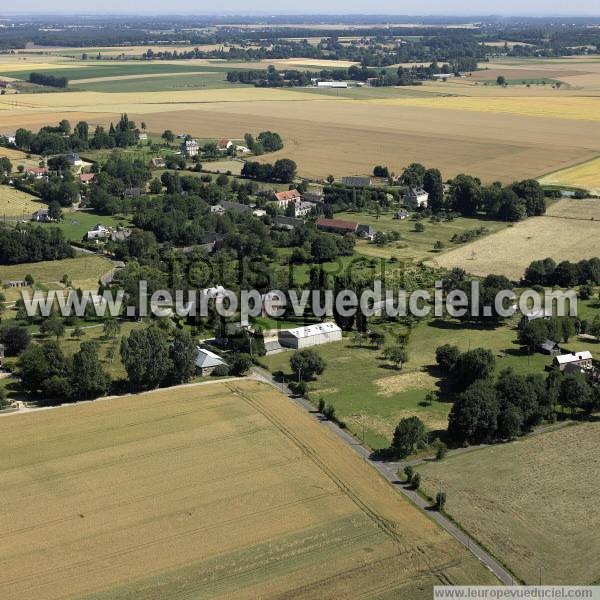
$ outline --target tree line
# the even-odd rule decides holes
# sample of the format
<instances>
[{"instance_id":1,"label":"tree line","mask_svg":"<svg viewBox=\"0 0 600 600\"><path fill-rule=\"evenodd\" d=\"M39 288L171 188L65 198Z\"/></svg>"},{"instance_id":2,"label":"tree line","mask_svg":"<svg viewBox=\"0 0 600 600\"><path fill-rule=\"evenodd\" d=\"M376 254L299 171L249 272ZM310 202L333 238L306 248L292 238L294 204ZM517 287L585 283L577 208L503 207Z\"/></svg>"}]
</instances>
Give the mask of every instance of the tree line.
<instances>
[{"instance_id":1,"label":"tree line","mask_svg":"<svg viewBox=\"0 0 600 600\"><path fill-rule=\"evenodd\" d=\"M63 232L56 227L44 227L27 224L18 224L15 228L0 224L0 264L6 265L27 263L61 259L74 257L74 251L64 236Z\"/></svg>"},{"instance_id":2,"label":"tree line","mask_svg":"<svg viewBox=\"0 0 600 600\"><path fill-rule=\"evenodd\" d=\"M47 73L36 72L32 72L29 76L29 82L39 85L52 87L63 88L67 88L69 81L67 77L63 76L58 76Z\"/></svg>"},{"instance_id":3,"label":"tree line","mask_svg":"<svg viewBox=\"0 0 600 600\"><path fill-rule=\"evenodd\" d=\"M124 113L116 124L111 123L108 130L98 124L93 133L90 132L89 124L85 121L79 121L72 129L69 120L62 120L58 126L44 126L36 134L25 128L16 129L14 147L23 151L43 155L51 155L95 149L126 148L138 143L139 131L134 123ZM7 138L1 138L0 142L5 146L9 146Z\"/></svg>"}]
</instances>

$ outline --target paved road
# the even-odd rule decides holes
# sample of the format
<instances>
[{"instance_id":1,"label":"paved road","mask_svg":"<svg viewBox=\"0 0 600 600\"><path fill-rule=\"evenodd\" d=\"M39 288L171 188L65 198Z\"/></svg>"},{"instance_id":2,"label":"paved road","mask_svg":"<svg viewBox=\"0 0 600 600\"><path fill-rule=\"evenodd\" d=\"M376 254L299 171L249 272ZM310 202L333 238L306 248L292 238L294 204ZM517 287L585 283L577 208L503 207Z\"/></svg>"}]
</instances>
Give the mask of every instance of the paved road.
<instances>
[{"instance_id":1,"label":"paved road","mask_svg":"<svg viewBox=\"0 0 600 600\"><path fill-rule=\"evenodd\" d=\"M355 438L332 422L324 420L323 416L317 412L314 406L305 399L294 396L285 384L277 383L269 373L263 369L256 367L253 371L253 378L264 382L278 389L307 411L327 427L375 469L414 504L436 522L453 537L463 545L492 571L501 582L506 585L513 585L515 581L512 575L492 556L486 551L471 537L459 528L447 517L442 513L430 509L430 504L417 493L404 485L397 479L396 474L398 467L409 463L390 463L375 461L370 458L370 451L360 444ZM414 464L423 463L425 459L417 459Z\"/></svg>"}]
</instances>

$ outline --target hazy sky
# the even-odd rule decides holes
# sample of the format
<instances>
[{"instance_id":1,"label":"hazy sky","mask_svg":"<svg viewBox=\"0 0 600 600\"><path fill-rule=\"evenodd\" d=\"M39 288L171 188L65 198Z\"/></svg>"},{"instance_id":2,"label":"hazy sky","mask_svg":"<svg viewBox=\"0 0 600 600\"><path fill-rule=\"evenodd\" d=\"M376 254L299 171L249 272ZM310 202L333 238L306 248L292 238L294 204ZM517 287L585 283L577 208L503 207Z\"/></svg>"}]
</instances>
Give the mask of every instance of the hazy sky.
<instances>
[{"instance_id":1,"label":"hazy sky","mask_svg":"<svg viewBox=\"0 0 600 600\"><path fill-rule=\"evenodd\" d=\"M600 7L597 0L572 0L568 2L553 0L480 0L476 2L465 0L425 0L409 2L394 0L302 0L293 2L289 0L255 0L251 3L246 0L231 0L216 2L209 2L200 0L103 0L93 3L83 3L79 0L20 0L10 4L10 10L46 14L57 12L74 14L85 12L111 13L118 12L132 14L146 13L241 14L259 13L334 14L352 13L356 14L449 15L590 15L600 15Z\"/></svg>"}]
</instances>

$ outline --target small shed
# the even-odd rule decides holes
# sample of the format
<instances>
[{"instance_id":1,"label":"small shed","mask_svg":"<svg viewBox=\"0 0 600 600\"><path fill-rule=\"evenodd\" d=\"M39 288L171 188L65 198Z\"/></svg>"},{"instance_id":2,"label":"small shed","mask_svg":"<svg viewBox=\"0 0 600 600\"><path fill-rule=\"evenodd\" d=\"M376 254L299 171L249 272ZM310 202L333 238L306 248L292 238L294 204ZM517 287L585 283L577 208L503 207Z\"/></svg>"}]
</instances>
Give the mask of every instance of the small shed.
<instances>
[{"instance_id":1,"label":"small shed","mask_svg":"<svg viewBox=\"0 0 600 600\"><path fill-rule=\"evenodd\" d=\"M195 363L197 372L201 376L208 376L213 372L215 368L221 365L225 365L226 363L219 355L209 350L198 347L197 350L197 354Z\"/></svg>"}]
</instances>

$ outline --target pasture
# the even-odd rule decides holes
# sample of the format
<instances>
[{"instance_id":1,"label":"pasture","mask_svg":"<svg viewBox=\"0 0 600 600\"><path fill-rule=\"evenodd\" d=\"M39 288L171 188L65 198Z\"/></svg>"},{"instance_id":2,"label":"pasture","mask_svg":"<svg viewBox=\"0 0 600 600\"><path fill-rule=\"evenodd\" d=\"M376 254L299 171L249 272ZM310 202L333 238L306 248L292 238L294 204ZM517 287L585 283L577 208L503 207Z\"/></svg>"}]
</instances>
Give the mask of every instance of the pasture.
<instances>
[{"instance_id":1,"label":"pasture","mask_svg":"<svg viewBox=\"0 0 600 600\"><path fill-rule=\"evenodd\" d=\"M257 382L239 381L193 386L0 418L0 492L5 509L0 517L4 539L0 553L4 568L0 580L0 595L4 598L34 598L38 600L133 598L158 599L292 596L310 598L349 596L430 598L433 584L495 584L493 576L478 561L413 506L322 425L277 392Z\"/></svg>"},{"instance_id":2,"label":"pasture","mask_svg":"<svg viewBox=\"0 0 600 600\"><path fill-rule=\"evenodd\" d=\"M402 238L396 242L391 242L381 246L363 241L359 241L356 248L358 253L368 256L379 258L387 258L394 257L402 261L417 261L435 258L439 252L434 250L433 245L439 240L445 245L441 252L445 252L460 245L450 240L454 235L483 227L487 229L486 235L502 229L508 225L503 222L482 219L466 218L456 218L451 221L432 222L426 219L419 221L426 227L423 232L414 231L416 222L410 219L399 220L393 218L393 212L383 212L378 216L372 213L356 212L344 212L335 214L336 218L372 225L376 231L389 232L398 232Z\"/></svg>"},{"instance_id":3,"label":"pasture","mask_svg":"<svg viewBox=\"0 0 600 600\"><path fill-rule=\"evenodd\" d=\"M429 261L432 265L444 267L449 269L458 266L475 275L502 274L514 280L520 280L526 267L534 260L550 257L557 261L566 260L576 261L591 258L600 255L600 202L596 201L580 205L578 200L561 200L549 209L548 216L530 218L496 233L440 255ZM577 212L581 217L573 218L571 211L574 207Z\"/></svg>"},{"instance_id":4,"label":"pasture","mask_svg":"<svg viewBox=\"0 0 600 600\"><path fill-rule=\"evenodd\" d=\"M7 185L0 185L0 220L4 217L19 217L27 220L31 218L31 214L36 211L48 207L36 197Z\"/></svg>"},{"instance_id":5,"label":"pasture","mask_svg":"<svg viewBox=\"0 0 600 600\"><path fill-rule=\"evenodd\" d=\"M596 492L598 487L597 446L600 424L596 422L568 426L527 439L477 450L419 467L422 489L432 497L441 489L447 493L446 512L527 584L537 584L540 580L545 585L565 583L582 585L596 583L600 566L600 545L597 532L600 527L600 518L596 509ZM582 560L581 548L585 548L585 559Z\"/></svg>"}]
</instances>

